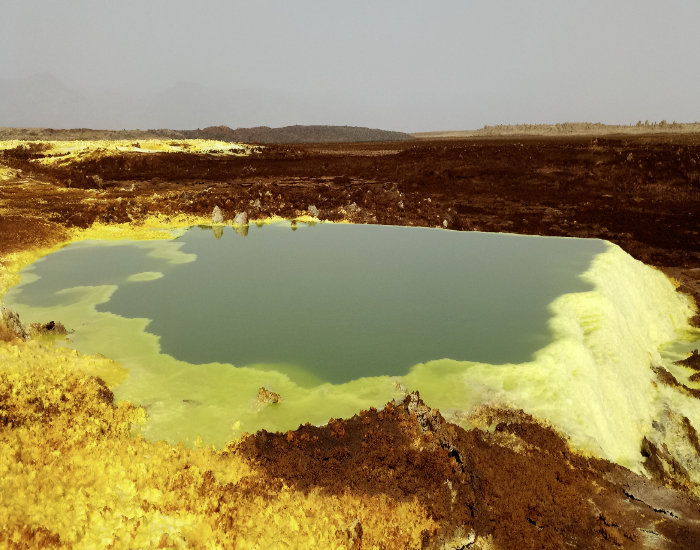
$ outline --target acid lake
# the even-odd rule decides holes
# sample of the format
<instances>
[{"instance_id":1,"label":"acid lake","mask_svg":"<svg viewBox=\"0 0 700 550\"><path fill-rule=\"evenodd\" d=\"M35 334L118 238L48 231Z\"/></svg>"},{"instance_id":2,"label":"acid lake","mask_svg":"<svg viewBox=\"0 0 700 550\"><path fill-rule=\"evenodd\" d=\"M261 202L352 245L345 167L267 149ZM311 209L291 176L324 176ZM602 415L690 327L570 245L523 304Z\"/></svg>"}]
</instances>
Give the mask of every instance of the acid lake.
<instances>
[{"instance_id":1,"label":"acid lake","mask_svg":"<svg viewBox=\"0 0 700 550\"><path fill-rule=\"evenodd\" d=\"M548 305L559 295L591 289L580 279L594 255L606 250L603 241L529 237L509 234L464 233L418 228L336 225L298 226L295 232L285 223L258 227L253 225L246 238L225 227L220 239L213 238L211 227L192 228L176 240L182 253L196 255L196 261L174 264L135 244L116 247L90 242L71 245L37 263L33 273L38 279L23 288L21 303L28 306L53 307L70 303L70 288L115 285L118 289L96 309L124 317L150 319L147 331L160 337L161 352L190 363L226 362L238 367L268 364L284 371L287 364L292 378L298 371L320 382L340 383L368 376L406 374L414 364L445 358L500 364L525 362L550 341Z\"/></svg>"},{"instance_id":2,"label":"acid lake","mask_svg":"<svg viewBox=\"0 0 700 550\"><path fill-rule=\"evenodd\" d=\"M251 227L246 236L228 227L194 227L167 241L88 241L73 243L22 270L23 282L8 293L4 302L18 310L24 322L60 321L74 331L63 344L87 353L100 353L119 362L130 372L126 381L115 389L115 397L146 406L150 418L143 435L157 439L192 441L197 435L219 446L245 430L294 428L306 420L318 423L396 398L403 385L433 399L430 405L455 407L455 399L462 399L465 410L479 399L479 389L454 389L454 373L468 365L515 365L531 362L535 354L553 342L551 305L558 297L592 291L592 285L580 277L609 245L601 240L552 238L415 228L334 224L315 225L275 223ZM254 400L259 386L282 394L283 402L263 407ZM431 364L430 372L411 385L410 373Z\"/></svg>"}]
</instances>

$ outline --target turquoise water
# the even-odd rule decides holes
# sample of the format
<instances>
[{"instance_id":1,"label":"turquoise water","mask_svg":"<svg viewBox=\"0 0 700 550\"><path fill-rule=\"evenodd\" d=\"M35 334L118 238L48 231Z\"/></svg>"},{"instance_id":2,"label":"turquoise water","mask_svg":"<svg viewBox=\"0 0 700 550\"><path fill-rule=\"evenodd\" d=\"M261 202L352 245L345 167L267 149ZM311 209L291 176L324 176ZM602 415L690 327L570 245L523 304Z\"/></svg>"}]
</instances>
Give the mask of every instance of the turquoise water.
<instances>
[{"instance_id":1,"label":"turquoise water","mask_svg":"<svg viewBox=\"0 0 700 550\"><path fill-rule=\"evenodd\" d=\"M159 336L161 352L193 365L216 362L286 372L300 384L339 383L370 376L406 374L414 364L445 358L495 364L525 362L551 341L548 305L560 295L591 289L580 278L595 255L605 251L604 241L447 231L437 229L323 224L290 230L289 223L258 226L252 225L246 237L225 226L221 239L214 238L211 227L194 227L175 240L182 253L196 255L196 262L174 263L137 243L114 247L91 242L73 244L37 262L30 271L40 278L23 286L17 304L46 308L68 305L73 296L69 288L116 285L116 292L96 309L128 318L150 319L146 331ZM156 273L138 278L133 274Z\"/></svg>"}]
</instances>

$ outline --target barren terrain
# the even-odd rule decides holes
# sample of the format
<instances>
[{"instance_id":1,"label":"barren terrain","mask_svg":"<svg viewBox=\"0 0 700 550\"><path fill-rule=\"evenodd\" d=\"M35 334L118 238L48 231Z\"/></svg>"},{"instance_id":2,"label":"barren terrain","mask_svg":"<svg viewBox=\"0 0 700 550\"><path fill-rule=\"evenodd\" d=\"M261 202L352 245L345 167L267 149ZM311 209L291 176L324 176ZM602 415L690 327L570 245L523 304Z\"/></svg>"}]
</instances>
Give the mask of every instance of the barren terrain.
<instances>
[{"instance_id":1,"label":"barren terrain","mask_svg":"<svg viewBox=\"0 0 700 550\"><path fill-rule=\"evenodd\" d=\"M438 227L462 231L484 231L608 239L636 258L662 269L679 281L679 290L700 298L700 134L667 132L654 134L558 137L530 136L416 140L373 143L272 144L239 154L125 151L117 155L87 152L61 161L50 143L0 143L0 261L9 266L11 254L65 242L75 230L104 225L128 224L131 228L157 219L164 224L176 219L209 220L216 205L228 223L241 211L251 219L313 217L329 221ZM575 454L557 432L518 411L484 411L469 433L447 422L411 395L382 410L359 411L353 419L333 420L325 427L303 426L284 435L260 432L218 455L217 461L238 460L257 473L231 483L199 471L173 473L168 486L180 496L187 512L212 514L211 532L224 539L238 526L234 503L256 498L267 506L289 487L307 499L328 495L361 508L353 498L363 499L364 511L333 535L339 546L362 548L444 547L449 548L700 548L700 490L674 458L647 441L643 451L650 480L609 462ZM61 405L28 418L8 406L12 390L2 396L4 434L65 413ZM57 542L51 527L44 533L31 526L24 530L27 548L40 539ZM679 434L700 453L699 437L689 422L679 419ZM671 374L660 368L658 384L679 385ZM410 502L415 515L393 524ZM402 525L420 525L418 535L402 530ZM376 520L383 517L392 530L382 531ZM104 439L126 437L106 430ZM9 527L0 538L7 542L13 531ZM154 506L144 500L145 514ZM100 384L93 391L104 398Z\"/></svg>"},{"instance_id":2,"label":"barren terrain","mask_svg":"<svg viewBox=\"0 0 700 550\"><path fill-rule=\"evenodd\" d=\"M481 137L546 136L554 137L561 136L613 136L628 135L633 136L683 134L700 132L700 123L680 123L663 121L650 123L647 119L643 124L641 120L636 125L608 125L600 123L529 124L506 125L486 126L477 130L455 131L440 131L413 133L414 137L424 139Z\"/></svg>"}]
</instances>

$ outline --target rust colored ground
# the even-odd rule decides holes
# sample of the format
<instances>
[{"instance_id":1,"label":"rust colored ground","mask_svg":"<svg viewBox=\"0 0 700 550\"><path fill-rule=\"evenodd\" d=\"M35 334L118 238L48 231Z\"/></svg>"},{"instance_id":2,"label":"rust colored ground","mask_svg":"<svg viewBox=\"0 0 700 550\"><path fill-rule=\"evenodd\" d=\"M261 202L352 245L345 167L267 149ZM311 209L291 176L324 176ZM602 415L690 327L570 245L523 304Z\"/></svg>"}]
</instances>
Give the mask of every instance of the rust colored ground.
<instances>
[{"instance_id":1,"label":"rust colored ground","mask_svg":"<svg viewBox=\"0 0 700 550\"><path fill-rule=\"evenodd\" d=\"M491 539L496 548L605 548L619 546L626 548L656 548L665 540L665 548L700 548L700 504L696 499L649 481L607 461L582 457L570 450L562 437L524 413L493 411L488 425L468 431L445 421L437 410L429 409L414 393L398 404L390 403L382 410L362 411L351 419L332 421L325 427L302 426L285 434L261 432L245 441L238 451L268 472L271 479L281 479L302 492L318 488L340 495L346 490L370 494L383 493L397 500L417 498L442 527L438 533L425 534L425 546L436 546L458 528L467 533L474 531L479 540Z\"/></svg>"},{"instance_id":2,"label":"rust colored ground","mask_svg":"<svg viewBox=\"0 0 700 550\"><path fill-rule=\"evenodd\" d=\"M637 259L659 267L679 281L679 290L700 297L700 138L699 134L637 137L538 138L534 137L341 144L268 146L261 155L233 158L171 154L127 155L75 164L66 169L42 168L31 161L43 154L38 149L7 151L0 162L14 174L0 184L0 255L62 241L72 227L87 227L94 223L139 223L152 214L210 216L215 205L221 208L227 221L243 210L253 219L274 216L294 219L317 207L319 219L395 225L440 226L452 229L600 238L616 243ZM339 495L346 491L388 495L397 500L417 497L441 526L439 533L426 533L424 545L438 547L459 529L499 548L700 548L700 502L684 493L675 478L650 481L606 461L584 458L570 451L560 435L523 414L494 411L488 426L465 432L410 396L404 402L320 427L303 426L286 434L259 433L245 440L237 452L266 472L272 484L281 481L303 492L319 489ZM648 448L650 471L657 461L663 469L663 450ZM348 536L361 547L361 526ZM102 190L89 189L96 175L102 179Z\"/></svg>"}]
</instances>

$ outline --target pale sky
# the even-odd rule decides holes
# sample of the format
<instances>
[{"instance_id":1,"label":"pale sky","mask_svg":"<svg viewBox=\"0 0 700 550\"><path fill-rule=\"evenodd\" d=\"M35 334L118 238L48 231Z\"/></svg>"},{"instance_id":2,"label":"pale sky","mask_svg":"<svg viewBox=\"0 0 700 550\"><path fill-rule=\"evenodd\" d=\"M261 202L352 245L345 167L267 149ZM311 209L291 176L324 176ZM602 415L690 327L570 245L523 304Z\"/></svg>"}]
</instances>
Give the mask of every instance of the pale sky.
<instances>
[{"instance_id":1,"label":"pale sky","mask_svg":"<svg viewBox=\"0 0 700 550\"><path fill-rule=\"evenodd\" d=\"M69 88L87 94L104 90L132 94L156 94L180 83L193 83L219 90L251 89L277 93L318 107L317 123L359 125L406 131L475 129L485 125L579 121L629 124L641 119L692 122L700 119L700 2L696 0L564 0L402 1L260 0L237 1L123 0L117 2L86 0L4 0L0 9L0 77L9 80L49 72ZM274 119L260 122L274 126ZM235 121L220 121L235 127Z\"/></svg>"}]
</instances>

